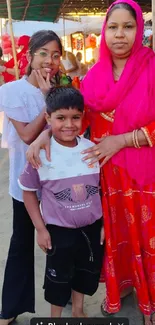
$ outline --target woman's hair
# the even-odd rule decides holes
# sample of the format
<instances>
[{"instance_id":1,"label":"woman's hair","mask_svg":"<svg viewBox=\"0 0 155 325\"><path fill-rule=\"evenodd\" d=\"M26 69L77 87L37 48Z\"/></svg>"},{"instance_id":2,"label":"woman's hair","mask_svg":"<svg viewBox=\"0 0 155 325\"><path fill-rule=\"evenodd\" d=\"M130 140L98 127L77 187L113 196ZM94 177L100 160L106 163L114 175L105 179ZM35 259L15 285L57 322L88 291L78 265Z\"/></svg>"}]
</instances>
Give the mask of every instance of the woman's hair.
<instances>
[{"instance_id":1,"label":"woman's hair","mask_svg":"<svg viewBox=\"0 0 155 325\"><path fill-rule=\"evenodd\" d=\"M73 109L75 108L82 112L84 111L84 99L80 91L72 87L68 87L62 86L63 87L58 87L50 89L50 90L46 96L46 101L45 99L46 105L46 110L49 115L54 112L61 109L68 109L72 108Z\"/></svg>"},{"instance_id":2,"label":"woman's hair","mask_svg":"<svg viewBox=\"0 0 155 325\"><path fill-rule=\"evenodd\" d=\"M123 9L128 10L134 19L136 20L137 16L136 18L136 14L135 10L127 3L124 2L117 4L113 6L112 7L107 14L106 19L107 22L113 12L117 9Z\"/></svg>"},{"instance_id":3,"label":"woman's hair","mask_svg":"<svg viewBox=\"0 0 155 325\"><path fill-rule=\"evenodd\" d=\"M38 49L42 47L48 43L52 41L56 41L58 44L61 55L62 55L62 45L60 39L56 33L51 30L41 30L35 33L34 33L30 39L28 47L29 54L32 56L33 59L35 53ZM32 70L31 65L31 63L30 63L27 69L27 73L28 77L30 75Z\"/></svg>"}]
</instances>

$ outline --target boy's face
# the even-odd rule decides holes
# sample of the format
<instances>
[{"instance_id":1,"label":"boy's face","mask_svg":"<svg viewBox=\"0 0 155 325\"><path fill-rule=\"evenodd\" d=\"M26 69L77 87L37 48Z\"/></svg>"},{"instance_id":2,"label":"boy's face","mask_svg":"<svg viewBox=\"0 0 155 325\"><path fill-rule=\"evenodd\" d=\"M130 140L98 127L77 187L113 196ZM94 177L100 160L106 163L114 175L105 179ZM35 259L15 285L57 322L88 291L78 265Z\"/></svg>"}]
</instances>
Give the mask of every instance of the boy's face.
<instances>
[{"instance_id":1,"label":"boy's face","mask_svg":"<svg viewBox=\"0 0 155 325\"><path fill-rule=\"evenodd\" d=\"M79 134L81 130L82 124L83 113L81 112L76 108L64 109L63 108L53 112L50 117L46 112L46 119L49 125L51 125L52 131L52 133L57 142L64 146L72 147L76 145L76 138Z\"/></svg>"}]
</instances>

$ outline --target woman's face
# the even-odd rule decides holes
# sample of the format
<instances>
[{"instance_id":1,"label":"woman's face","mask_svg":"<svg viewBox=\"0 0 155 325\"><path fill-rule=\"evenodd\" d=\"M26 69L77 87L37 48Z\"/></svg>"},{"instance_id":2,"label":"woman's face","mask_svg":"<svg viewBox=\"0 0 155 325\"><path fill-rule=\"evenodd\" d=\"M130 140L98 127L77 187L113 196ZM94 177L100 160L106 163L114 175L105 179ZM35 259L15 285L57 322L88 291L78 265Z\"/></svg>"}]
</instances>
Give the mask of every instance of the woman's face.
<instances>
[{"instance_id":1,"label":"woman's face","mask_svg":"<svg viewBox=\"0 0 155 325\"><path fill-rule=\"evenodd\" d=\"M50 73L51 79L59 70L61 55L59 46L57 42L58 41L53 40L55 41L51 41L40 48L34 53L33 57L32 58L30 54L28 59L31 63L31 65L32 69L36 70L40 70L43 77L45 78L47 77L47 73Z\"/></svg>"},{"instance_id":2,"label":"woman's face","mask_svg":"<svg viewBox=\"0 0 155 325\"><path fill-rule=\"evenodd\" d=\"M112 12L107 22L105 32L105 39L107 46L109 49L113 57L122 58L126 58L130 55L133 45L134 44L137 30L137 24L134 18L128 10L121 8L123 9L117 9Z\"/></svg>"}]
</instances>

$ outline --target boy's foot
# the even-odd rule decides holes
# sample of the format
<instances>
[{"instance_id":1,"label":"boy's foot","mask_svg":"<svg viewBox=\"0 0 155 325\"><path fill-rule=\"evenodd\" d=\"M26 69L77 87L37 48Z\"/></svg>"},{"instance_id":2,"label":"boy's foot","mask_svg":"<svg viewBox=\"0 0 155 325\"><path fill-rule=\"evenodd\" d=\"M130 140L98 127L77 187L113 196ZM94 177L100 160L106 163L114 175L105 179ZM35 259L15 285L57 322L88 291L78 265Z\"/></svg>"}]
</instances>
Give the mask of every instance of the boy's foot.
<instances>
[{"instance_id":1,"label":"boy's foot","mask_svg":"<svg viewBox=\"0 0 155 325\"><path fill-rule=\"evenodd\" d=\"M11 325L15 319L15 317L8 319L1 318L3 317L0 315L0 325Z\"/></svg>"}]
</instances>

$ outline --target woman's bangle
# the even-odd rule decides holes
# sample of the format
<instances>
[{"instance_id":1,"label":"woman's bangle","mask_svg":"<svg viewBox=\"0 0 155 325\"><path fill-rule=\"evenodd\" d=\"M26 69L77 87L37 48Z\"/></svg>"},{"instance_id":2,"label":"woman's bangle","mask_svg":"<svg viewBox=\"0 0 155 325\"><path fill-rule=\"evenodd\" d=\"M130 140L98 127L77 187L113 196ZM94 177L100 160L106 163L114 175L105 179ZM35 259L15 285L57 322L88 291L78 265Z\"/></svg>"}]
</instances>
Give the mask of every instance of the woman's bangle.
<instances>
[{"instance_id":1,"label":"woman's bangle","mask_svg":"<svg viewBox=\"0 0 155 325\"><path fill-rule=\"evenodd\" d=\"M137 147L135 139L135 130L133 130L132 135L132 136L133 145L136 149Z\"/></svg>"},{"instance_id":2,"label":"woman's bangle","mask_svg":"<svg viewBox=\"0 0 155 325\"><path fill-rule=\"evenodd\" d=\"M133 144L135 148L141 148L139 144L138 135L138 129L137 129L132 132L132 136Z\"/></svg>"},{"instance_id":3,"label":"woman's bangle","mask_svg":"<svg viewBox=\"0 0 155 325\"><path fill-rule=\"evenodd\" d=\"M141 148L139 144L138 135L138 130L139 129L135 130L135 143L136 141L137 148Z\"/></svg>"}]
</instances>

